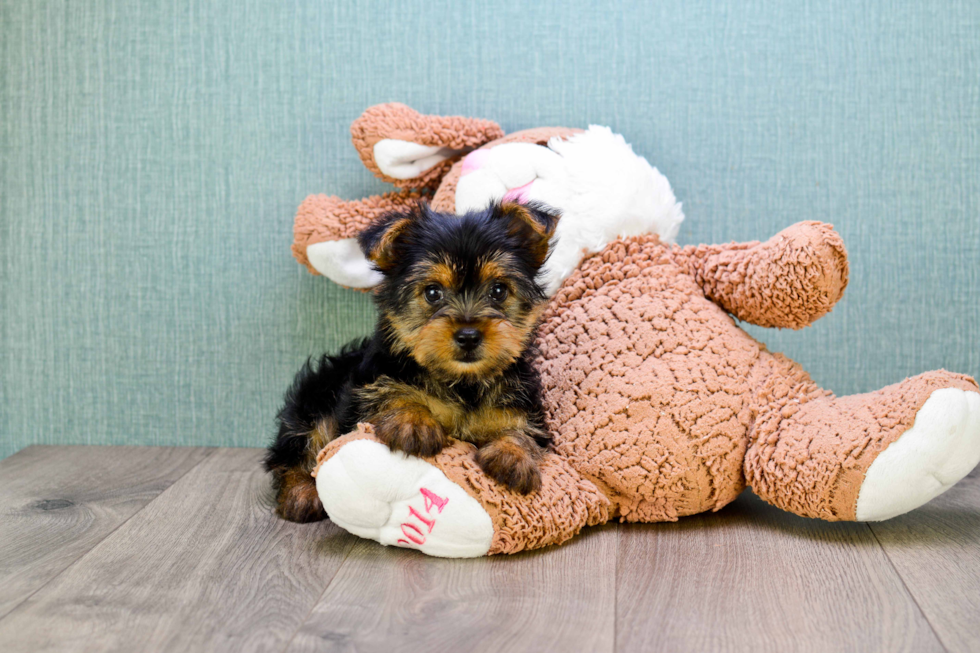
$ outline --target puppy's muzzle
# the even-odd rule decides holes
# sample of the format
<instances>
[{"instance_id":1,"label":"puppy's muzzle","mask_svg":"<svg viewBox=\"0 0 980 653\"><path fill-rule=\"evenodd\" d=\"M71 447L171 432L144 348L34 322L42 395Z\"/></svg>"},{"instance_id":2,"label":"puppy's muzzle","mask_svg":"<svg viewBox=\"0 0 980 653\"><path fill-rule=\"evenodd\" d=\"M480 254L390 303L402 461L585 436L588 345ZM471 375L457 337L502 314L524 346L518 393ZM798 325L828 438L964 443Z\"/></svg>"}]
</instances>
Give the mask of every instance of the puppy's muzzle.
<instances>
[{"instance_id":1,"label":"puppy's muzzle","mask_svg":"<svg viewBox=\"0 0 980 653\"><path fill-rule=\"evenodd\" d=\"M479 347L483 340L483 335L480 330L472 327L465 327L456 331L453 338L457 345L465 352L471 352Z\"/></svg>"}]
</instances>

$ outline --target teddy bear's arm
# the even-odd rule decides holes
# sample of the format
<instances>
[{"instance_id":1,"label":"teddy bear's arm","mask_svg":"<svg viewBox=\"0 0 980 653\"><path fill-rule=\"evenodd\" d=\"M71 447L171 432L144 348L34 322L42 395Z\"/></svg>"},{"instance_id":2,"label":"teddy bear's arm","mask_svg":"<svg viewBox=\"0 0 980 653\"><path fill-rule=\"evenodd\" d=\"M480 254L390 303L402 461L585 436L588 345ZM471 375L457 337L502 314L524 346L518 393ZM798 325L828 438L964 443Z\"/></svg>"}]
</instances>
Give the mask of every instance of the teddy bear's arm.
<instances>
[{"instance_id":1,"label":"teddy bear's arm","mask_svg":"<svg viewBox=\"0 0 980 653\"><path fill-rule=\"evenodd\" d=\"M848 265L846 251L840 237L830 225L815 221L807 221L790 226L763 243L759 242L688 246L675 251L675 257L680 264L687 266L707 297L739 319L759 326L801 329L829 312L842 295L848 281Z\"/></svg>"},{"instance_id":2,"label":"teddy bear's arm","mask_svg":"<svg viewBox=\"0 0 980 653\"><path fill-rule=\"evenodd\" d=\"M358 200L344 201L337 197L320 194L308 196L298 209L294 223L294 241L292 247L293 256L313 274L321 274L342 285L350 287L369 287L344 276L338 276L343 265L345 248L351 250L350 263L359 265L369 266L359 253L355 239L358 233L374 220L387 212L401 210L424 198L418 191L401 190Z\"/></svg>"},{"instance_id":3,"label":"teddy bear's arm","mask_svg":"<svg viewBox=\"0 0 980 653\"><path fill-rule=\"evenodd\" d=\"M370 107L352 124L351 131L353 142L364 165L379 178L400 188L417 189L434 189L454 162L467 152L504 135L503 129L493 121L468 117L424 115L400 103L387 103Z\"/></svg>"}]
</instances>

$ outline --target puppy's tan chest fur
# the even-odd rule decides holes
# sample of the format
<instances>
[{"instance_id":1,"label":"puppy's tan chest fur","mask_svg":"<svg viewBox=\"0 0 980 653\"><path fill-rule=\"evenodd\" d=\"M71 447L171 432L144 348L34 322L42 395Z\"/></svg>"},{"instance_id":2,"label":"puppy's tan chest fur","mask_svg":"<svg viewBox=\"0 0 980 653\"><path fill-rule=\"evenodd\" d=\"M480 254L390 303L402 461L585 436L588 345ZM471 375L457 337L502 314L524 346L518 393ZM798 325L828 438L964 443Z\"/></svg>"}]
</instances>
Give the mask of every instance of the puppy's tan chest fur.
<instances>
[{"instance_id":1,"label":"puppy's tan chest fur","mask_svg":"<svg viewBox=\"0 0 980 653\"><path fill-rule=\"evenodd\" d=\"M416 416L420 414L427 415L440 425L447 436L481 445L509 432L526 430L527 418L523 412L506 407L507 394L506 389L500 386L490 386L476 405L467 405L449 390L440 386L418 387L384 377L375 382L362 388L357 393L367 421L374 421L392 413L405 413Z\"/></svg>"}]
</instances>

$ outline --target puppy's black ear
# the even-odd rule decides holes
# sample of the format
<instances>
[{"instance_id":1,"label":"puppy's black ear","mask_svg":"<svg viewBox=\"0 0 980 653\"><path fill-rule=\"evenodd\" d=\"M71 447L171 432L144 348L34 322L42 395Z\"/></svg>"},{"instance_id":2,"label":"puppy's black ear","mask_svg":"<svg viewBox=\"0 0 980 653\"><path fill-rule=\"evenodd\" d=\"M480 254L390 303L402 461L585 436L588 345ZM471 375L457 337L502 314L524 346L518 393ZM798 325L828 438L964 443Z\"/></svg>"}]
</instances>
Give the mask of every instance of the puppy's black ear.
<instances>
[{"instance_id":1,"label":"puppy's black ear","mask_svg":"<svg viewBox=\"0 0 980 653\"><path fill-rule=\"evenodd\" d=\"M560 214L557 210L542 204L535 203L523 204L512 202L504 202L499 207L500 214L507 220L510 233L525 242L537 268L544 264L549 252L549 245L556 229Z\"/></svg>"},{"instance_id":2,"label":"puppy's black ear","mask_svg":"<svg viewBox=\"0 0 980 653\"><path fill-rule=\"evenodd\" d=\"M358 243L365 256L374 263L377 268L383 272L390 270L398 259L399 242L408 227L424 213L425 208L420 204L405 212L398 212L386 214L374 222L358 235Z\"/></svg>"}]
</instances>

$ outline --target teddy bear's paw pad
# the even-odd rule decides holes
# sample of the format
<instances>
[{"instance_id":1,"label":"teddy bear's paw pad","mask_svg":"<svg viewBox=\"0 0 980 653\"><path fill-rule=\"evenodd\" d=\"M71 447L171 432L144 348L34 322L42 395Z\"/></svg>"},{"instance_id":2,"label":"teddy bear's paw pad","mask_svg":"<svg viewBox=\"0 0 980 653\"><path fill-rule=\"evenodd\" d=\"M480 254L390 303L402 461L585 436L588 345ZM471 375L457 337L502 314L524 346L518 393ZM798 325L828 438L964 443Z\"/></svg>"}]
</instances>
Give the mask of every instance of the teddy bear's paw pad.
<instances>
[{"instance_id":1,"label":"teddy bear's paw pad","mask_svg":"<svg viewBox=\"0 0 980 653\"><path fill-rule=\"evenodd\" d=\"M476 557L486 555L493 536L493 525L490 517L480 504L433 465L421 459L392 451L383 444L368 440L356 440L345 445L319 468L316 479L318 493L330 520L352 534L388 545L417 549L428 555L443 557Z\"/></svg>"},{"instance_id":2,"label":"teddy bear's paw pad","mask_svg":"<svg viewBox=\"0 0 980 653\"><path fill-rule=\"evenodd\" d=\"M404 180L415 178L439 163L455 156L462 154L465 150L456 150L451 148L438 146L429 146L407 141L395 139L384 139L377 142L373 149L374 159L379 169L387 176L395 179Z\"/></svg>"},{"instance_id":3,"label":"teddy bear's paw pad","mask_svg":"<svg viewBox=\"0 0 980 653\"><path fill-rule=\"evenodd\" d=\"M856 515L857 521L880 521L903 514L922 505L944 492L968 474L980 461L980 394L953 388L935 390L917 413L913 426L885 449L869 467L858 496Z\"/></svg>"}]
</instances>

